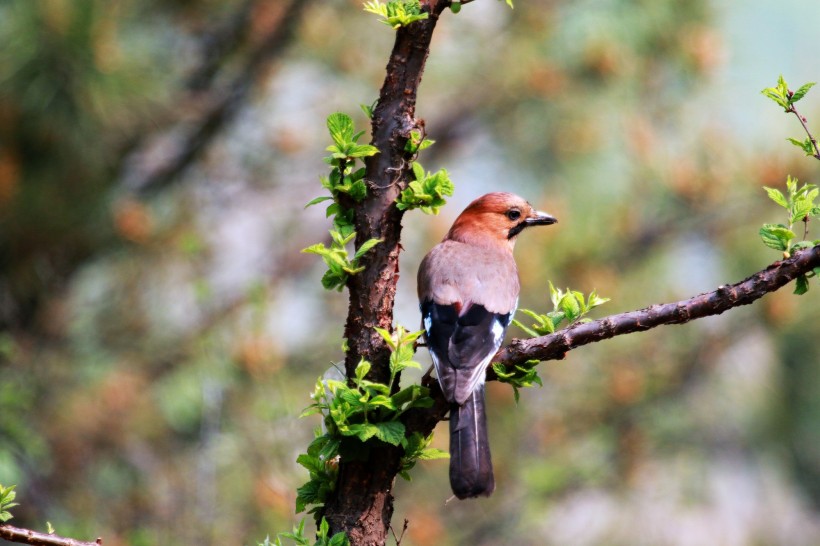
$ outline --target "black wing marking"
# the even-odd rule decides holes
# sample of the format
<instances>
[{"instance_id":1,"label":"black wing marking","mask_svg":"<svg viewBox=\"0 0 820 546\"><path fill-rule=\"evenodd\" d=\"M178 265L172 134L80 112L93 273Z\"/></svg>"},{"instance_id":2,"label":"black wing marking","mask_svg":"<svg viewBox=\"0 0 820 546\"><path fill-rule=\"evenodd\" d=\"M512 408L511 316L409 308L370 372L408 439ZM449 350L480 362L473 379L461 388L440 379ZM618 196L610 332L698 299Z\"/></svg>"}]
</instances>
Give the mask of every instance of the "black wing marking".
<instances>
[{"instance_id":1,"label":"black wing marking","mask_svg":"<svg viewBox=\"0 0 820 546\"><path fill-rule=\"evenodd\" d=\"M478 385L482 383L490 360L502 343L512 313L502 314L488 312L482 305L473 304L459 317L456 305L440 305L428 300L421 303L421 308L428 347L431 353L441 387L448 401L463 404Z\"/></svg>"}]
</instances>

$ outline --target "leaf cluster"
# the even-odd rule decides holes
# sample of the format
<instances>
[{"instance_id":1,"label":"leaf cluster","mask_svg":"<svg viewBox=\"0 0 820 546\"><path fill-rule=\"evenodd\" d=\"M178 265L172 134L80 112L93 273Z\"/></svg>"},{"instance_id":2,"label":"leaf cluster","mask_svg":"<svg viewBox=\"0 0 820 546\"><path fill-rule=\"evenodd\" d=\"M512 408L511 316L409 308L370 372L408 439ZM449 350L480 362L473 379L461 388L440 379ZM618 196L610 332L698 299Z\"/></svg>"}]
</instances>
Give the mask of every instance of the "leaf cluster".
<instances>
[{"instance_id":1,"label":"leaf cluster","mask_svg":"<svg viewBox=\"0 0 820 546\"><path fill-rule=\"evenodd\" d=\"M326 209L326 217L333 217L333 228L330 232L331 238L331 246L327 247L322 243L315 244L302 250L302 252L316 254L322 257L329 268L322 278L322 284L325 289L336 289L340 291L345 285L350 276L362 271L365 267L358 265L358 260L369 250L379 243L380 239L371 239L363 243L356 251L352 260L349 256L346 245L355 239L354 218L354 210L343 205L343 200L349 199L355 202L361 202L367 195L364 167L356 168L356 162L379 152L376 146L357 144L364 131L356 132L352 118L346 114L337 112L327 117L327 128L334 143L326 148L332 154L323 159L332 167L329 176L321 178L322 186L330 192L330 196L322 196L315 198L306 204L306 208L325 201L333 201Z\"/></svg>"},{"instance_id":2,"label":"leaf cluster","mask_svg":"<svg viewBox=\"0 0 820 546\"><path fill-rule=\"evenodd\" d=\"M595 291L586 296L581 292L568 289L566 291L557 289L549 282L550 298L554 309L544 315L528 309L519 310L534 320L531 326L526 326L516 319L512 319L514 324L532 337L551 334L558 330L562 323L567 322L568 325L590 321L585 316L594 308L607 302L610 298L603 298L597 295ZM511 370L500 364L494 363L493 368L500 381L509 384L513 387L516 403L519 399L519 389L537 384L541 386L542 382L535 368L540 361L530 360L523 364L517 365Z\"/></svg>"},{"instance_id":3,"label":"leaf cluster","mask_svg":"<svg viewBox=\"0 0 820 546\"><path fill-rule=\"evenodd\" d=\"M412 167L415 180L411 181L407 188L403 190L397 200L397 207L401 210L410 210L419 208L423 213L437 215L441 206L446 204L445 196L453 196L454 186L446 170L441 169L435 173L426 172L420 163L414 162Z\"/></svg>"},{"instance_id":4,"label":"leaf cluster","mask_svg":"<svg viewBox=\"0 0 820 546\"><path fill-rule=\"evenodd\" d=\"M794 104L803 98L806 94L817 82L810 82L803 85L796 91L790 91L782 75L779 75L777 86L773 87L764 88L761 93L775 102L782 107L786 113L791 113L794 108Z\"/></svg>"},{"instance_id":5,"label":"leaf cluster","mask_svg":"<svg viewBox=\"0 0 820 546\"><path fill-rule=\"evenodd\" d=\"M787 191L785 195L778 189L764 187L770 199L787 211L788 224L764 224L759 231L760 236L764 244L769 247L782 252L785 258L790 257L794 251L815 246L820 243L820 239L814 240L807 240L808 234L808 223L811 218L820 218L820 206L815 201L820 193L816 185L810 184L804 184L798 188L798 180L788 175L786 183ZM820 267L812 272L797 278L794 294L802 295L809 290L808 279L813 276L820 276ZM799 222L804 222L804 231L802 240L794 242L797 237L793 230L794 225Z\"/></svg>"},{"instance_id":6,"label":"leaf cluster","mask_svg":"<svg viewBox=\"0 0 820 546\"><path fill-rule=\"evenodd\" d=\"M364 10L382 17L380 21L396 30L417 21L427 19L429 14L422 11L419 0L389 0L385 5L379 0L373 0L364 3Z\"/></svg>"},{"instance_id":7,"label":"leaf cluster","mask_svg":"<svg viewBox=\"0 0 820 546\"><path fill-rule=\"evenodd\" d=\"M515 365L511 371L502 364L498 363L493 363L493 369L497 376L499 381L505 383L510 384L513 388L515 400L518 404L520 396L519 389L524 388L531 387L536 384L543 387L543 383L535 368L539 364L539 360L529 360L523 364Z\"/></svg>"},{"instance_id":8,"label":"leaf cluster","mask_svg":"<svg viewBox=\"0 0 820 546\"><path fill-rule=\"evenodd\" d=\"M15 485L5 487L0 483L0 523L5 522L13 518L11 514L8 510L13 507L20 505L14 501L16 497Z\"/></svg>"},{"instance_id":9,"label":"leaf cluster","mask_svg":"<svg viewBox=\"0 0 820 546\"><path fill-rule=\"evenodd\" d=\"M336 289L341 291L350 276L358 273L364 270L364 266L359 265L359 259L369 250L381 242L381 239L371 239L362 244L351 259L346 248L347 244L351 242L356 236L355 231L345 237L337 231L330 229L331 241L331 246L327 248L323 242L315 244L302 250L303 253L309 253L321 256L328 268L321 280L323 287L328 290Z\"/></svg>"},{"instance_id":10,"label":"leaf cluster","mask_svg":"<svg viewBox=\"0 0 820 546\"><path fill-rule=\"evenodd\" d=\"M786 113L793 113L799 116L804 123L806 122L795 109L794 104L801 100L817 82L810 82L803 85L795 91L790 90L782 75L779 75L777 86L763 89L761 93L782 107ZM820 158L820 154L817 150L816 145L810 135L803 140L798 139L791 137L787 138L788 141L799 148L804 151L805 155Z\"/></svg>"},{"instance_id":11,"label":"leaf cluster","mask_svg":"<svg viewBox=\"0 0 820 546\"><path fill-rule=\"evenodd\" d=\"M416 434L406 437L405 425L400 420L404 412L415 407L429 407L434 403L427 388L417 385L412 385L400 390L394 387L401 372L408 368L421 368L413 359L415 342L423 331L409 332L399 325L393 333L380 328L375 328L391 349L389 364L390 378L386 384L367 379L372 365L364 359L360 362L350 383L329 379L318 379L312 398L314 402L303 412L303 416L320 413L324 416L325 432L317 435L305 454L300 454L296 461L310 472L310 480L297 490L296 510L301 512L309 505L316 505L309 512L318 513L335 484L339 460L366 460L373 442L382 442L405 449L399 473L409 479L407 471L412 468L417 460L438 458L442 456L440 451L428 447L430 439Z\"/></svg>"},{"instance_id":12,"label":"leaf cluster","mask_svg":"<svg viewBox=\"0 0 820 546\"><path fill-rule=\"evenodd\" d=\"M568 289L564 291L556 288L549 282L550 298L553 305L553 310L545 314L540 314L528 309L519 310L533 319L533 323L529 328L516 319L513 319L513 323L532 337L551 334L558 330L560 325L565 321L570 325L577 322L582 323L591 320L584 317L594 308L608 302L610 298L602 298L593 291L586 298L582 292Z\"/></svg>"},{"instance_id":13,"label":"leaf cluster","mask_svg":"<svg viewBox=\"0 0 820 546\"><path fill-rule=\"evenodd\" d=\"M328 538L329 530L329 525L326 519L322 518L320 523L316 532L316 541L312 542L306 537L304 532L305 522L304 517L297 526L294 526L292 532L287 532L279 533L272 542L268 536L263 542L257 544L260 546L283 546L282 539L289 539L299 546L349 546L350 542L344 532L339 532Z\"/></svg>"}]
</instances>

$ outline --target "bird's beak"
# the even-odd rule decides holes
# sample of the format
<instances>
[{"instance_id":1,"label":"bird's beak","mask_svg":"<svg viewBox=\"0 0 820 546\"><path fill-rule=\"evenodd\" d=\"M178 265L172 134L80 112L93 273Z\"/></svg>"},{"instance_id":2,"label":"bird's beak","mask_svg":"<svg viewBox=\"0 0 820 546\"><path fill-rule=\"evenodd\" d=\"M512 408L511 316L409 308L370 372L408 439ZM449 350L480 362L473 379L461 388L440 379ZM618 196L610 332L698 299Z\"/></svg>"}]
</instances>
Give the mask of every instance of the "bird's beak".
<instances>
[{"instance_id":1,"label":"bird's beak","mask_svg":"<svg viewBox=\"0 0 820 546\"><path fill-rule=\"evenodd\" d=\"M553 216L545 212L539 211L535 211L535 215L529 217L525 220L526 226L543 225L550 225L556 223L557 219Z\"/></svg>"}]
</instances>

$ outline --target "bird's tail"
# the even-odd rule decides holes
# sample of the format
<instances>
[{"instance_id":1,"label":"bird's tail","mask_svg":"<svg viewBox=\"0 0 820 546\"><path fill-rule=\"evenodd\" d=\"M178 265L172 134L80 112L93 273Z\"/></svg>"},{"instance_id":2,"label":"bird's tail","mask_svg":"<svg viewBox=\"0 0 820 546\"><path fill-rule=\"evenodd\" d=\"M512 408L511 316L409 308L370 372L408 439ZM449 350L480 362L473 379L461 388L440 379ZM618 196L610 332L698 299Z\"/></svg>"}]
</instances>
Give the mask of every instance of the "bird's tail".
<instances>
[{"instance_id":1,"label":"bird's tail","mask_svg":"<svg viewBox=\"0 0 820 546\"><path fill-rule=\"evenodd\" d=\"M491 495L495 487L486 421L484 391L484 384L477 387L463 405L452 404L450 415L450 481L453 492L460 499Z\"/></svg>"}]
</instances>

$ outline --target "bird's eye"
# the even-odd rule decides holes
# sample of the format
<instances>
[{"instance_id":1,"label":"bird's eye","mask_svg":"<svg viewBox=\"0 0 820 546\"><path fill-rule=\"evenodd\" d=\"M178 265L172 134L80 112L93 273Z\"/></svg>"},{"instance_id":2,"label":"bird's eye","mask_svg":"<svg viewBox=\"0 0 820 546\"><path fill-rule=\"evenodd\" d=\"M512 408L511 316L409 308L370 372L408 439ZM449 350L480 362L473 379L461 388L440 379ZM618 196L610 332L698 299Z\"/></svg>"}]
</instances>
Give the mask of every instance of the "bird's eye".
<instances>
[{"instance_id":1,"label":"bird's eye","mask_svg":"<svg viewBox=\"0 0 820 546\"><path fill-rule=\"evenodd\" d=\"M507 218L510 220L514 221L519 219L521 215L520 211L516 209L510 209L506 214Z\"/></svg>"}]
</instances>

